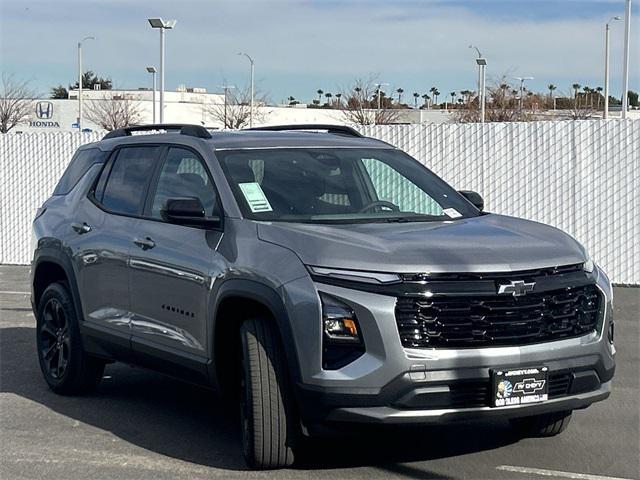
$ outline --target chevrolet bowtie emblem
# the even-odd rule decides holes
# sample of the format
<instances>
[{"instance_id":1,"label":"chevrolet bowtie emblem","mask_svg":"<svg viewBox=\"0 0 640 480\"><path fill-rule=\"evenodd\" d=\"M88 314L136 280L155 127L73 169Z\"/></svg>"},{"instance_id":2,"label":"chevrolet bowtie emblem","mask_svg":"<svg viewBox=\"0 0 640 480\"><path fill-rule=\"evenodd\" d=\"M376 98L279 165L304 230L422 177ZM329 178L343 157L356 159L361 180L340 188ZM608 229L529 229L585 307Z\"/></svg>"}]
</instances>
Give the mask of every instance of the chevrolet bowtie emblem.
<instances>
[{"instance_id":1,"label":"chevrolet bowtie emblem","mask_svg":"<svg viewBox=\"0 0 640 480\"><path fill-rule=\"evenodd\" d=\"M508 284L500 284L498 287L498 294L511 294L514 296L521 296L525 295L529 292L533 291L536 282L525 283L525 281L519 280L517 281L512 281Z\"/></svg>"}]
</instances>

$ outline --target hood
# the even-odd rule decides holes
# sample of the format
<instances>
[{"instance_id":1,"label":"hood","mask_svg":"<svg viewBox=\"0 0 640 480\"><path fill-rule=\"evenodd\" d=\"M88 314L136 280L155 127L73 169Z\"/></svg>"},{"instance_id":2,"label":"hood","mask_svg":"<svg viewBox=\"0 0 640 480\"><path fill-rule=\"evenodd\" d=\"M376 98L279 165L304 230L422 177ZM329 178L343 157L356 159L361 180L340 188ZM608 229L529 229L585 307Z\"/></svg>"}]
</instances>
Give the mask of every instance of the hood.
<instances>
[{"instance_id":1,"label":"hood","mask_svg":"<svg viewBox=\"0 0 640 480\"><path fill-rule=\"evenodd\" d=\"M462 220L424 223L380 223L341 225L278 223L258 223L258 235L260 239L289 249L296 253L306 265L346 269L399 273L420 272L505 272L574 264L586 261L584 250L572 237L555 228L539 223L500 215L489 214Z\"/></svg>"}]
</instances>

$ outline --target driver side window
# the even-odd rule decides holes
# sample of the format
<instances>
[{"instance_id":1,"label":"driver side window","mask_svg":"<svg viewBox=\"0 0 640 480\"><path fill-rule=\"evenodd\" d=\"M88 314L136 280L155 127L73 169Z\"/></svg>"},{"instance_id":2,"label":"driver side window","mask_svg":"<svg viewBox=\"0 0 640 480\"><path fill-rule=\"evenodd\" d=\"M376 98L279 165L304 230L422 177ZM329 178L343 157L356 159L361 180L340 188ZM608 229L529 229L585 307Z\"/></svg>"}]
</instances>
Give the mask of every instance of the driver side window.
<instances>
[{"instance_id":1,"label":"driver side window","mask_svg":"<svg viewBox=\"0 0 640 480\"><path fill-rule=\"evenodd\" d=\"M213 184L201 159L194 153L187 149L176 147L171 147L168 153L161 171L152 203L151 218L161 218L161 210L167 198L186 197L195 197L200 199L205 210L205 215L212 217L216 202L216 194Z\"/></svg>"},{"instance_id":2,"label":"driver side window","mask_svg":"<svg viewBox=\"0 0 640 480\"><path fill-rule=\"evenodd\" d=\"M370 158L368 159L362 159L363 164L379 200L391 202L399 207L400 211L439 216L443 214L443 209L436 201L425 192L397 171L385 163L376 159Z\"/></svg>"}]
</instances>

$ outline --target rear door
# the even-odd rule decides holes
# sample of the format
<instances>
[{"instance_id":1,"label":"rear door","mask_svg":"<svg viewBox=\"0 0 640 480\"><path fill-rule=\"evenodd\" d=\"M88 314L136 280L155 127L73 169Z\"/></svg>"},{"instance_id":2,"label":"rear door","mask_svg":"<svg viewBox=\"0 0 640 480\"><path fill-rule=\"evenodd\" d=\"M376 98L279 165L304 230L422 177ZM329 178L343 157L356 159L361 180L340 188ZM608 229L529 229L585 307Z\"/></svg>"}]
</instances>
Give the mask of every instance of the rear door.
<instances>
[{"instance_id":1,"label":"rear door","mask_svg":"<svg viewBox=\"0 0 640 480\"><path fill-rule=\"evenodd\" d=\"M170 146L168 150L151 189L144 218L137 224L136 233L138 243L131 252L130 266L133 345L134 351L140 352L142 360L149 355L158 357L165 369L172 364L182 364L192 370L203 372L207 358L208 330L208 296L212 273L222 269L223 260L216 250L222 235L222 231L173 224L163 221L160 212L167 198L178 197L196 197L201 200L207 216L221 214L216 190L204 161L194 150L178 146Z\"/></svg>"},{"instance_id":2,"label":"rear door","mask_svg":"<svg viewBox=\"0 0 640 480\"><path fill-rule=\"evenodd\" d=\"M161 149L156 146L134 146L117 149L106 164L83 207L76 212L72 225L78 239L74 240L76 264L78 268L78 287L80 291L85 318L85 325L96 335L111 344L117 339L121 347L128 349L130 338L129 272L128 268L129 253L133 245L134 229L142 212L151 177L156 166Z\"/></svg>"}]
</instances>

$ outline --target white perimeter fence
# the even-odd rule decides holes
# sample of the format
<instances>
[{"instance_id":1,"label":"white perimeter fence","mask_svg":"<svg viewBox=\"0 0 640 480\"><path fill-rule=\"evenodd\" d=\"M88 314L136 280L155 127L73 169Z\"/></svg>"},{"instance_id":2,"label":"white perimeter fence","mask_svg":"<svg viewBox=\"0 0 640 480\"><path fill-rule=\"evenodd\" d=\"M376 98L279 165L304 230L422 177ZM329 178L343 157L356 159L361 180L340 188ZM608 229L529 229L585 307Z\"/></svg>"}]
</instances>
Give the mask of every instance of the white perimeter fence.
<instances>
[{"instance_id":1,"label":"white perimeter fence","mask_svg":"<svg viewBox=\"0 0 640 480\"><path fill-rule=\"evenodd\" d=\"M571 234L587 247L595 261L601 265L616 284L640 284L640 121L604 121L550 122L521 123L376 126L362 127L363 133L386 141L408 152L458 189L475 190L482 194L488 211L521 217L553 225ZM82 143L99 140L103 134L45 133L41 134L0 135L0 264L27 264L30 260L30 223L36 209L50 194L76 148Z\"/></svg>"}]
</instances>

